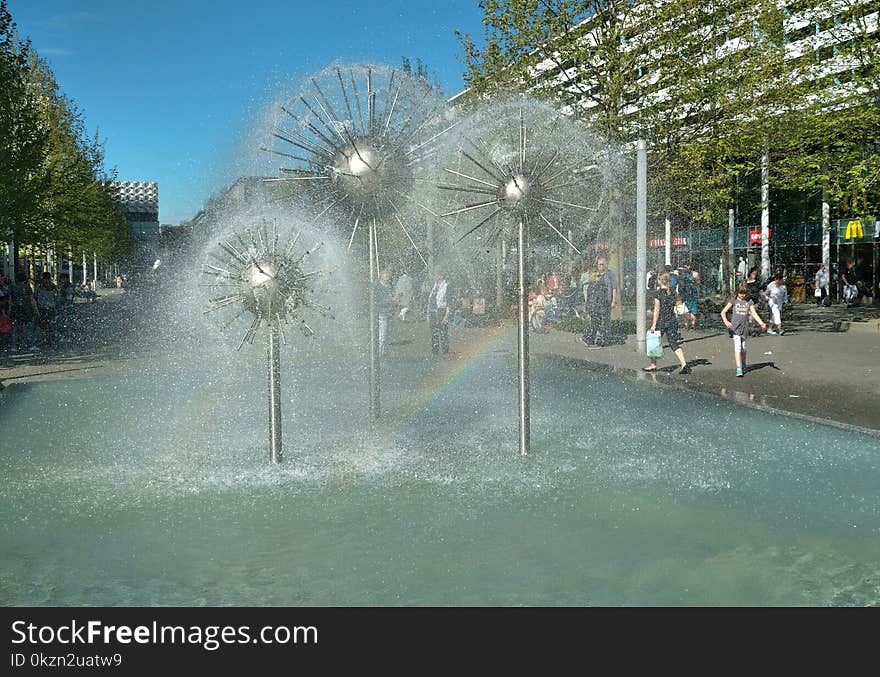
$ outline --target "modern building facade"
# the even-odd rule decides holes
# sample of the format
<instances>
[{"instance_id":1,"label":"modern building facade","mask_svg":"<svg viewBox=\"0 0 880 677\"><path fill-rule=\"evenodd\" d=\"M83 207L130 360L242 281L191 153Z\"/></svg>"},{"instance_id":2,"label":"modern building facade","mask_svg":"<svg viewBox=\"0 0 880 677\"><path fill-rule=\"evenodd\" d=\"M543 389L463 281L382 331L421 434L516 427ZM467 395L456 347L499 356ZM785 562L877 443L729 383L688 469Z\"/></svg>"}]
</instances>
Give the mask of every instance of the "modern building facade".
<instances>
[{"instance_id":1,"label":"modern building facade","mask_svg":"<svg viewBox=\"0 0 880 677\"><path fill-rule=\"evenodd\" d=\"M161 228L159 220L158 182L134 181L136 182L113 182L109 184L118 202L121 206L133 235L138 241L145 244L157 242L161 233Z\"/></svg>"},{"instance_id":2,"label":"modern building facade","mask_svg":"<svg viewBox=\"0 0 880 677\"><path fill-rule=\"evenodd\" d=\"M609 81L615 78L608 70L627 64L618 110L619 137L634 142L656 111L668 110L684 129L700 130L713 103L678 111L671 91L681 87L684 78L706 76L727 69L726 79L740 67L746 78L753 50L774 49L784 66L763 81L757 79L755 93L785 85L785 78L797 77L809 86L801 104L805 110L824 110L855 105L876 105L880 87L880 5L874 0L769 0L765 2L709 1L697 13L675 14L676 0L649 0L645 2L606 3L604 12L614 12L615 30L608 32L606 16L594 15L581 21L565 36L532 53L528 87L554 95L565 111L591 122L603 114L602 105ZM769 224L769 253L775 265L795 266L809 280L821 262L833 269L851 259L862 268L865 281L877 292L879 286L880 224L873 216L838 219L824 207L826 221L799 222L811 216L786 212L783 202L762 197L763 211L756 214L754 196L745 196L752 214L737 214L735 254L761 268L761 228ZM673 239L673 262L704 260L707 271L716 267L727 237L727 223L706 231L680 220ZM616 63L607 62L609 34L616 36ZM659 243L664 226L657 222L649 235ZM749 116L747 105L738 115Z\"/></svg>"}]
</instances>

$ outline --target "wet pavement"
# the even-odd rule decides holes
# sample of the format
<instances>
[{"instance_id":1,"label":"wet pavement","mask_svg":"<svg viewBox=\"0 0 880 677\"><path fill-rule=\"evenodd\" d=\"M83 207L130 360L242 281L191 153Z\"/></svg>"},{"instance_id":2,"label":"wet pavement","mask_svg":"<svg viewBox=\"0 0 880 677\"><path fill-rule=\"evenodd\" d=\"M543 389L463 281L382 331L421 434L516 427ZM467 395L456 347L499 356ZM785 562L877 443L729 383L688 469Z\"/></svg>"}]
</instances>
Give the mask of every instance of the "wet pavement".
<instances>
[{"instance_id":1,"label":"wet pavement","mask_svg":"<svg viewBox=\"0 0 880 677\"><path fill-rule=\"evenodd\" d=\"M713 317L709 327L682 332L684 354L692 370L690 374L679 374L678 361L664 343L665 357L658 361L658 371L652 374L641 370L649 361L637 348L634 336L629 336L624 344L592 349L581 343L577 334L558 331L532 335L530 350L532 355L548 355L583 361L595 368L604 369L628 378L697 391L757 408L880 433L880 308L846 308L842 305L821 309L809 304L792 305L783 317L784 336L761 334L747 339L747 371L743 377L736 377L732 341L726 329Z\"/></svg>"}]
</instances>

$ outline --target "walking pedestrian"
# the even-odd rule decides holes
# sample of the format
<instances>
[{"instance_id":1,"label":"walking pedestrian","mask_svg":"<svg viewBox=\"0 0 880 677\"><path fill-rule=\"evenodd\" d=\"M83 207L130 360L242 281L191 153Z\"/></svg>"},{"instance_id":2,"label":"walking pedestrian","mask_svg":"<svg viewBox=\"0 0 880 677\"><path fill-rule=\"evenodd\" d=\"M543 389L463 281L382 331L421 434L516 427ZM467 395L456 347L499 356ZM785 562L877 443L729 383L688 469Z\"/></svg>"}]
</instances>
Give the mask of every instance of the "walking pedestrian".
<instances>
[{"instance_id":1,"label":"walking pedestrian","mask_svg":"<svg viewBox=\"0 0 880 677\"><path fill-rule=\"evenodd\" d=\"M828 294L828 287L829 277L827 272L826 272L824 264L820 264L815 276L814 287L814 295L816 300L816 304L819 308L824 304Z\"/></svg>"},{"instance_id":2,"label":"walking pedestrian","mask_svg":"<svg viewBox=\"0 0 880 677\"><path fill-rule=\"evenodd\" d=\"M736 290L735 296L723 308L720 313L721 318L724 324L728 329L733 340L736 377L742 377L747 370L746 339L748 335L749 318L751 317L765 330L767 326L757 313L754 302L748 298L748 291L743 285ZM733 309L732 319L728 319L727 313Z\"/></svg>"},{"instance_id":3,"label":"walking pedestrian","mask_svg":"<svg viewBox=\"0 0 880 677\"><path fill-rule=\"evenodd\" d=\"M786 287L783 281L783 273L779 270L775 275L774 279L768 284L765 294L770 309L772 322L776 327L775 331L771 328L766 329L768 333L782 335L785 333L782 327L781 318L781 309L788 301L788 296Z\"/></svg>"},{"instance_id":4,"label":"walking pedestrian","mask_svg":"<svg viewBox=\"0 0 880 677\"><path fill-rule=\"evenodd\" d=\"M843 298L848 308L856 303L859 294L857 274L854 265L853 261L849 260L840 275L840 280L843 285Z\"/></svg>"},{"instance_id":5,"label":"walking pedestrian","mask_svg":"<svg viewBox=\"0 0 880 677\"><path fill-rule=\"evenodd\" d=\"M661 333L665 335L671 349L680 362L679 374L686 374L691 373L691 369L686 360L683 350L680 346L681 338L679 333L677 320L674 309L675 298L670 289L670 276L666 271L658 276L658 289L654 301L652 325L650 331L655 332L659 328ZM650 357L650 365L643 368L643 371L652 372L657 370L657 358Z\"/></svg>"}]
</instances>

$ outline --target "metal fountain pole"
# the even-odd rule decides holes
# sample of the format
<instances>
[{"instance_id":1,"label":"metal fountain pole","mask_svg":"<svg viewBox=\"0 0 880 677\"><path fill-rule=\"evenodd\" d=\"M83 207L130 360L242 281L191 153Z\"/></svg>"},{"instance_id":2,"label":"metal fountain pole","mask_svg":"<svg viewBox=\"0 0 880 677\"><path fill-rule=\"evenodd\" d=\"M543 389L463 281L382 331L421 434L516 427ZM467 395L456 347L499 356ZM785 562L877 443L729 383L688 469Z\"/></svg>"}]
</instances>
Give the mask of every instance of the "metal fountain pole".
<instances>
[{"instance_id":1,"label":"metal fountain pole","mask_svg":"<svg viewBox=\"0 0 880 677\"><path fill-rule=\"evenodd\" d=\"M266 323L267 375L268 387L269 459L271 464L280 464L283 458L282 441L281 353L284 336L281 324L291 318L306 337L313 335L314 331L298 313L305 308L326 316L330 315L329 308L313 303L308 298L311 293L310 280L318 271L304 272L300 265L304 258L314 252L321 244L314 246L300 256L294 256L293 248L299 233L289 243L284 254L279 253L277 231L262 230L255 236L251 232L251 245L247 244L241 236L233 232L233 238L219 241L219 252L213 253L203 272L212 277L212 282L203 286L219 289L220 296L210 299L205 313L241 304L242 308L226 324L231 322L247 311L253 316L250 326L239 344L239 349L246 343L251 345L262 324Z\"/></svg>"},{"instance_id":2,"label":"metal fountain pole","mask_svg":"<svg viewBox=\"0 0 880 677\"><path fill-rule=\"evenodd\" d=\"M519 419L519 449L522 456L528 455L530 447L529 381L529 340L528 293L526 264L528 259L526 250L528 245L528 224L524 216L519 220L518 229L518 290L519 300L518 345Z\"/></svg>"},{"instance_id":3,"label":"metal fountain pole","mask_svg":"<svg viewBox=\"0 0 880 677\"><path fill-rule=\"evenodd\" d=\"M646 263L647 197L647 157L646 142L638 139L637 146L637 189L636 248L637 252L636 319L637 350L640 354L644 354L646 346ZM667 231L667 247L669 242L669 235Z\"/></svg>"},{"instance_id":4,"label":"metal fountain pole","mask_svg":"<svg viewBox=\"0 0 880 677\"><path fill-rule=\"evenodd\" d=\"M282 461L282 433L281 410L281 374L279 345L280 341L280 334L277 319L270 324L268 335L268 368L269 402L270 462L276 465Z\"/></svg>"},{"instance_id":5,"label":"metal fountain pole","mask_svg":"<svg viewBox=\"0 0 880 677\"><path fill-rule=\"evenodd\" d=\"M376 302L376 286L378 278L376 251L377 237L375 216L370 221L368 236L369 246L369 337L370 345L369 349L370 359L369 376L370 398L370 409L371 421L378 421L380 414L380 361L378 339L378 324Z\"/></svg>"}]
</instances>

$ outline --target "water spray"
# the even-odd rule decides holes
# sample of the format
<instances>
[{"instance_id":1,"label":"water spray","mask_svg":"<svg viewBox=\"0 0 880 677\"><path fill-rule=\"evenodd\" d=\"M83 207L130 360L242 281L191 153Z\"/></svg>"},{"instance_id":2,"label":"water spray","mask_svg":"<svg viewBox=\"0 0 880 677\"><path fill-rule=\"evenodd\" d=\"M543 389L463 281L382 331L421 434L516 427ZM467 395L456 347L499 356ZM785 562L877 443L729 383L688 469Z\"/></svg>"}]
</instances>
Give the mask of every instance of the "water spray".
<instances>
[{"instance_id":1,"label":"water spray","mask_svg":"<svg viewBox=\"0 0 880 677\"><path fill-rule=\"evenodd\" d=\"M331 67L309 79L301 95L288 106L280 106L280 119L272 134L278 147L262 150L293 161L290 166L278 167L282 177L270 180L302 182L308 206L320 217L329 212L335 220L352 225L347 247L350 251L359 229L366 230L369 277L369 401L371 420L376 421L380 415L380 365L375 290L380 269L378 232L380 228L399 228L426 267L427 262L416 244L404 205L412 204L434 213L413 196L417 170L434 142L455 125L444 123L445 104L433 86L425 80L404 71L372 66Z\"/></svg>"},{"instance_id":2,"label":"water spray","mask_svg":"<svg viewBox=\"0 0 880 677\"><path fill-rule=\"evenodd\" d=\"M487 228L487 244L494 243L505 229L515 230L517 238L518 284L518 322L519 449L522 456L528 455L530 447L528 264L530 224L545 225L580 255L580 251L553 220L567 210L589 215L586 221L594 224L600 210L601 190L595 188L602 185L599 167L600 149L585 145L582 136L586 130L576 128L551 109L532 106L526 109L515 101L476 115L476 121L469 126L475 133L462 132L457 156L465 161L456 169L444 169L457 183L438 183L437 187L453 194L454 198L468 203L439 215L444 218L462 214L477 221L475 225L468 224L466 232L456 240L456 244L476 231Z\"/></svg>"},{"instance_id":3,"label":"water spray","mask_svg":"<svg viewBox=\"0 0 880 677\"><path fill-rule=\"evenodd\" d=\"M322 273L318 271L306 272L303 268L305 259L316 252L321 243L297 255L295 249L300 233L296 234L284 248L280 248L277 226L273 225L271 235L265 227L256 232L246 231L247 240L238 233L233 232L231 237L219 241L218 251L211 255L213 262L206 264L203 273L216 279L204 286L226 291L221 295L211 299L205 312L210 312L229 307L237 307L238 311L226 325L248 312L253 318L236 349L240 350L245 343L252 344L263 323L267 328L267 349L269 408L269 447L271 463L278 464L282 459L281 388L280 344L286 344L283 325L292 323L307 337L315 333L302 316L303 309L309 309L321 315L331 317L330 308L311 302L311 282Z\"/></svg>"}]
</instances>

